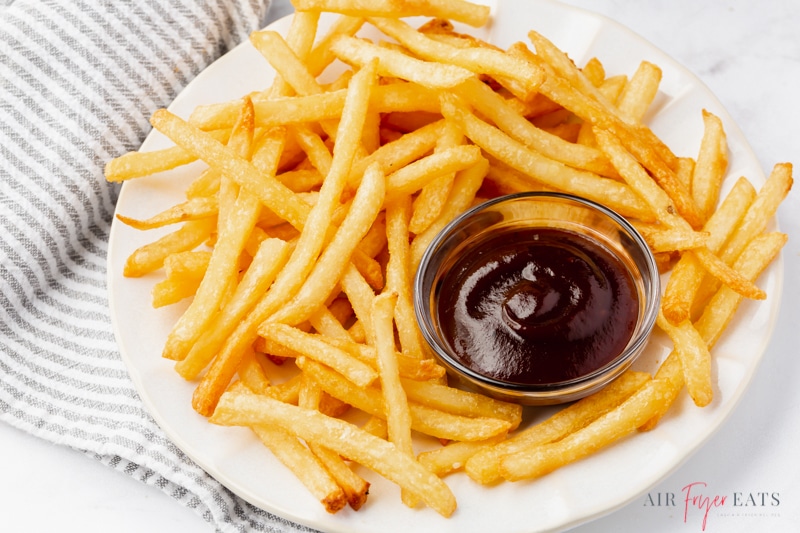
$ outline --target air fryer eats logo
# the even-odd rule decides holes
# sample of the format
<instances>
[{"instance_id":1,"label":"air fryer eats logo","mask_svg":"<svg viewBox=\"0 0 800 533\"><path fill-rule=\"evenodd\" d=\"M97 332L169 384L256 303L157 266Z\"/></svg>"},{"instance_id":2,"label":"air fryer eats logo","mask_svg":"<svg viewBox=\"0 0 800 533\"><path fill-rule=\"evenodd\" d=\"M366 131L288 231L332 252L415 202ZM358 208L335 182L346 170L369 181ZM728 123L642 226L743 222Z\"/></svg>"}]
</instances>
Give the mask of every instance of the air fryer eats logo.
<instances>
[{"instance_id":1,"label":"air fryer eats logo","mask_svg":"<svg viewBox=\"0 0 800 533\"><path fill-rule=\"evenodd\" d=\"M644 507L674 508L682 511L681 517L684 524L699 526L697 530L706 531L714 517L723 518L776 518L780 516L778 510L781 504L781 496L780 492L758 491L736 491L725 493L715 492L706 482L696 481L687 484L677 492L651 492L646 495L644 501Z\"/></svg>"}]
</instances>

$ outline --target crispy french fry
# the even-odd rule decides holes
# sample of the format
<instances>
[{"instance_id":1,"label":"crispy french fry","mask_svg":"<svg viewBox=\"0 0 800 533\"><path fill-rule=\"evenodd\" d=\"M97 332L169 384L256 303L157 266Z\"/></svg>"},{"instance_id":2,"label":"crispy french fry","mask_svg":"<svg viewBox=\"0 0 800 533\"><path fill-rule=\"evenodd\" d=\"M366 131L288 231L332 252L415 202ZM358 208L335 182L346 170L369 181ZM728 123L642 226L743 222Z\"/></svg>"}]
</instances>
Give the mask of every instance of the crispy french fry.
<instances>
[{"instance_id":1,"label":"crispy french fry","mask_svg":"<svg viewBox=\"0 0 800 533\"><path fill-rule=\"evenodd\" d=\"M430 89L451 88L463 82L473 75L470 71L455 65L420 60L395 49L385 48L355 37L341 36L332 42L331 47L339 59L353 65L361 67L374 58L378 58L380 67L379 72L382 76L392 76L419 84Z\"/></svg>"},{"instance_id":2,"label":"crispy french fry","mask_svg":"<svg viewBox=\"0 0 800 533\"><path fill-rule=\"evenodd\" d=\"M482 121L469 112L455 99L444 93L442 99L443 112L448 119L455 121L468 137L484 150L511 166L545 184L566 192L571 192L601 202L605 202L622 214L644 219L651 218L650 210L644 204L627 186L611 179L602 178L592 174L572 168L534 152L506 135L498 129Z\"/></svg>"},{"instance_id":3,"label":"crispy french fry","mask_svg":"<svg viewBox=\"0 0 800 533\"><path fill-rule=\"evenodd\" d=\"M235 329L256 304L260 295L269 287L285 264L289 256L290 248L286 243L278 239L268 239L262 242L257 253L231 299L216 318L213 326L206 331L191 348L186 357L176 363L175 370L186 379L194 379L211 361L224 341Z\"/></svg>"},{"instance_id":4,"label":"crispy french fry","mask_svg":"<svg viewBox=\"0 0 800 533\"><path fill-rule=\"evenodd\" d=\"M626 117L632 122L642 122L646 112L657 94L662 74L661 70L657 65L644 60L639 66L624 88L616 101L616 105L622 115Z\"/></svg>"},{"instance_id":5,"label":"crispy french fry","mask_svg":"<svg viewBox=\"0 0 800 533\"><path fill-rule=\"evenodd\" d=\"M341 420L328 417L318 412L286 404L264 396L257 396L246 393L226 393L210 420L214 423L225 425L246 425L259 427L274 424L294 433L305 440L324 444L336 452L371 469L420 497L428 505L444 516L450 516L455 510L456 500L449 488L442 481L419 464L415 459L400 451L391 444L368 433L353 425Z\"/></svg>"},{"instance_id":6,"label":"crispy french fry","mask_svg":"<svg viewBox=\"0 0 800 533\"><path fill-rule=\"evenodd\" d=\"M693 198L703 218L708 219L712 214L717 203L721 186L728 165L727 140L721 120L710 112L703 110L704 133L692 178L691 189Z\"/></svg>"},{"instance_id":7,"label":"crispy french fry","mask_svg":"<svg viewBox=\"0 0 800 533\"><path fill-rule=\"evenodd\" d=\"M692 303L703 279L704 273L698 260L691 254L684 254L672 270L662 297L662 310L666 318L673 324L678 324L690 317ZM750 182L744 178L740 178L723 201L721 205L709 219L704 227L704 231L709 235L705 245L712 253L718 253L722 246L738 225L756 194L755 190Z\"/></svg>"},{"instance_id":8,"label":"crispy french fry","mask_svg":"<svg viewBox=\"0 0 800 533\"><path fill-rule=\"evenodd\" d=\"M711 355L705 342L691 323L687 320L677 325L672 324L660 313L657 320L658 326L673 340L674 350L681 362L685 382L689 393L697 406L703 407L709 404L713 398L713 392L711 372Z\"/></svg>"},{"instance_id":9,"label":"crispy french fry","mask_svg":"<svg viewBox=\"0 0 800 533\"><path fill-rule=\"evenodd\" d=\"M422 33L415 30L404 21L394 18L370 17L369 21L384 33L398 41L418 56L429 61L435 61L462 67L476 74L486 74L500 81L509 80L506 84L508 89L523 100L527 100L535 94L544 77L543 71L538 66L507 54L502 51L487 47L474 46L470 47L457 47L429 38Z\"/></svg>"},{"instance_id":10,"label":"crispy french fry","mask_svg":"<svg viewBox=\"0 0 800 533\"><path fill-rule=\"evenodd\" d=\"M258 329L260 335L267 339L283 345L300 354L325 364L345 376L358 386L363 387L370 385L378 378L378 374L373 368L354 358L348 353L318 339L294 327L279 323L266 321Z\"/></svg>"},{"instance_id":11,"label":"crispy french fry","mask_svg":"<svg viewBox=\"0 0 800 533\"><path fill-rule=\"evenodd\" d=\"M508 431L511 425L508 421L483 417L474 418L455 415L421 405L410 401L409 406L413 429L440 439L464 441L484 440ZM380 391L373 388L359 388L337 373L312 360L302 358L297 361L302 370L316 380L323 389L333 396L371 415L385 418L385 409Z\"/></svg>"},{"instance_id":12,"label":"crispy french fry","mask_svg":"<svg viewBox=\"0 0 800 533\"><path fill-rule=\"evenodd\" d=\"M468 459L465 465L465 471L473 479L483 484L494 483L500 479L500 460L506 455L522 451L531 447L558 440L571 433L576 431L619 405L650 379L646 373L629 371L600 391L575 403L536 425L516 434L512 438L480 451Z\"/></svg>"},{"instance_id":13,"label":"crispy french fry","mask_svg":"<svg viewBox=\"0 0 800 533\"><path fill-rule=\"evenodd\" d=\"M177 230L139 248L130 255L124 266L123 275L127 277L141 277L162 267L166 258L174 253L193 250L209 238L216 224L216 219L202 219L186 222Z\"/></svg>"},{"instance_id":14,"label":"crispy french fry","mask_svg":"<svg viewBox=\"0 0 800 533\"><path fill-rule=\"evenodd\" d=\"M655 414L660 392L656 383L650 380L612 412L604 414L588 425L570 434L558 441L540 445L532 449L506 455L500 460L500 470L502 477L510 481L537 478L560 467L580 459L632 433Z\"/></svg>"},{"instance_id":15,"label":"crispy french fry","mask_svg":"<svg viewBox=\"0 0 800 533\"><path fill-rule=\"evenodd\" d=\"M218 212L218 204L215 198L200 197L191 199L186 202L173 206L162 212L147 219L143 220L136 219L119 214L115 215L119 220L127 225L139 230L144 230L157 228L172 224L216 216Z\"/></svg>"},{"instance_id":16,"label":"crispy french fry","mask_svg":"<svg viewBox=\"0 0 800 533\"><path fill-rule=\"evenodd\" d=\"M322 305L341 278L358 244L367 233L375 220L384 201L385 181L382 173L375 164L367 170L348 214L338 229L332 241L322 253L300 289L290 302L273 316L272 320L295 324L305 321L318 307Z\"/></svg>"},{"instance_id":17,"label":"crispy french fry","mask_svg":"<svg viewBox=\"0 0 800 533\"><path fill-rule=\"evenodd\" d=\"M488 6L473 3L462 0L409 0L294 0L295 9L300 11L309 10L334 12L357 16L390 16L397 17L420 16L429 16L456 20L474 26L482 26L487 22L490 13Z\"/></svg>"}]
</instances>

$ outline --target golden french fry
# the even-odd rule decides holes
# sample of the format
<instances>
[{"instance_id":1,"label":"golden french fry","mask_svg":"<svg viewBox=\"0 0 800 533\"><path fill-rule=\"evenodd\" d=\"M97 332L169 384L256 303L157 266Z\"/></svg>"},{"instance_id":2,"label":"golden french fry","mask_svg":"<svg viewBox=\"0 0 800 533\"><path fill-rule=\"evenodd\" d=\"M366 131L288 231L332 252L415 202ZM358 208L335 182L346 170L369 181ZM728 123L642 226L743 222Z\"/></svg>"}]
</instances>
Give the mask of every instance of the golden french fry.
<instances>
[{"instance_id":1,"label":"golden french fry","mask_svg":"<svg viewBox=\"0 0 800 533\"><path fill-rule=\"evenodd\" d=\"M373 326L373 337L375 342L383 402L386 410L387 432L389 442L393 443L399 451L414 458L414 453L411 432L411 417L407 397L400 380L398 365L395 355L394 324L394 311L397 301L397 294L392 292L385 292L374 299L372 308ZM416 494L403 490L401 494L401 499L408 507L415 507L419 499Z\"/></svg>"},{"instance_id":2,"label":"golden french fry","mask_svg":"<svg viewBox=\"0 0 800 533\"><path fill-rule=\"evenodd\" d=\"M658 66L648 61L643 61L627 83L616 101L616 105L622 115L632 122L641 122L647 110L656 96L661 79L662 72Z\"/></svg>"},{"instance_id":3,"label":"golden french fry","mask_svg":"<svg viewBox=\"0 0 800 533\"><path fill-rule=\"evenodd\" d=\"M197 160L197 156L179 146L173 146L164 149L147 152L130 152L109 161L105 166L104 172L106 180L110 182L120 182L139 177L147 176L188 164ZM213 130L207 132L220 142L226 142L231 133L229 129Z\"/></svg>"},{"instance_id":4,"label":"golden french fry","mask_svg":"<svg viewBox=\"0 0 800 533\"><path fill-rule=\"evenodd\" d=\"M251 163L241 158L220 143L164 109L155 112L151 120L152 124L179 145L203 157L207 163L221 172L230 176L253 193L266 206L296 227L301 228L309 210L308 205L301 201L294 193L272 177L259 172Z\"/></svg>"},{"instance_id":5,"label":"golden french fry","mask_svg":"<svg viewBox=\"0 0 800 533\"><path fill-rule=\"evenodd\" d=\"M353 36L363 25L365 21L364 17L359 17L344 15L340 15L331 25L327 33L319 39L309 54L304 58L310 72L315 76L319 76L325 69L331 63L335 60L335 55L330 47L331 42L335 39L337 35L344 35Z\"/></svg>"},{"instance_id":6,"label":"golden french fry","mask_svg":"<svg viewBox=\"0 0 800 533\"><path fill-rule=\"evenodd\" d=\"M627 150L619 139L609 132L595 127L594 136L599 146L608 157L619 173L632 189L644 199L659 221L670 228L685 231L690 231L691 227L688 222L679 216L674 203L667 193L663 190Z\"/></svg>"},{"instance_id":7,"label":"golden french fry","mask_svg":"<svg viewBox=\"0 0 800 533\"><path fill-rule=\"evenodd\" d=\"M393 18L370 17L369 21L387 35L395 39L419 57L428 60L462 67L476 74L487 74L502 83L506 80L507 88L523 100L531 98L536 92L544 77L543 70L536 65L492 48L475 46L471 47L457 47L429 38L424 34L414 29L404 21Z\"/></svg>"},{"instance_id":8,"label":"golden french fry","mask_svg":"<svg viewBox=\"0 0 800 533\"><path fill-rule=\"evenodd\" d=\"M193 295L204 275L210 259L211 252L206 250L196 250L176 253L169 256L164 260L164 271L166 275L166 279L157 283L153 289L153 306L158 307L179 301L183 298Z\"/></svg>"},{"instance_id":9,"label":"golden french fry","mask_svg":"<svg viewBox=\"0 0 800 533\"><path fill-rule=\"evenodd\" d=\"M437 152L411 163L387 176L387 193L389 201L403 195L414 194L433 179L460 171L478 164L483 158L479 147L472 145L461 145Z\"/></svg>"},{"instance_id":10,"label":"golden french fry","mask_svg":"<svg viewBox=\"0 0 800 533\"><path fill-rule=\"evenodd\" d=\"M540 445L534 448L506 455L500 460L500 470L502 477L510 481L537 478L567 464L578 460L632 433L655 414L660 398L658 386L653 380L646 383L637 391L614 410L601 416L583 428L572 433L558 441Z\"/></svg>"},{"instance_id":11,"label":"golden french fry","mask_svg":"<svg viewBox=\"0 0 800 533\"><path fill-rule=\"evenodd\" d=\"M255 351L251 347L245 353L237 371L240 382L250 390L258 394L265 394L271 388L271 383Z\"/></svg>"},{"instance_id":12,"label":"golden french fry","mask_svg":"<svg viewBox=\"0 0 800 533\"><path fill-rule=\"evenodd\" d=\"M443 378L446 370L432 359L422 359L416 356L410 356L399 352L395 354L397 360L401 377L411 380L422 381L437 380ZM360 360L377 368L377 354L374 346L363 344L349 338L334 338L329 335L325 335L325 342L346 351Z\"/></svg>"},{"instance_id":13,"label":"golden french fry","mask_svg":"<svg viewBox=\"0 0 800 533\"><path fill-rule=\"evenodd\" d=\"M709 347L713 347L726 328L743 297L727 286L722 286L712 298L694 325ZM734 264L734 268L749 279L754 280L772 261L786 242L788 237L783 233L772 232L755 237L747 247L739 256Z\"/></svg>"},{"instance_id":14,"label":"golden french fry","mask_svg":"<svg viewBox=\"0 0 800 533\"><path fill-rule=\"evenodd\" d=\"M172 224L216 216L218 212L218 203L216 198L201 197L191 199L186 202L173 206L162 212L147 219L143 220L136 219L119 214L116 215L117 219L129 226L139 230L144 230L157 228Z\"/></svg>"},{"instance_id":15,"label":"golden french fry","mask_svg":"<svg viewBox=\"0 0 800 533\"><path fill-rule=\"evenodd\" d=\"M719 257L724 263L731 265L747 246L750 241L766 229L768 223L776 212L778 207L793 185L792 166L788 163L781 163L775 165L767 180L759 190L737 228L719 252ZM721 282L707 278L696 295L693 310L693 317L702 312L702 308L719 287Z\"/></svg>"},{"instance_id":16,"label":"golden french fry","mask_svg":"<svg viewBox=\"0 0 800 533\"><path fill-rule=\"evenodd\" d=\"M300 95L319 94L322 90L316 79L308 70L281 35L273 31L266 30L250 33L250 41L268 61L280 77Z\"/></svg>"},{"instance_id":17,"label":"golden french fry","mask_svg":"<svg viewBox=\"0 0 800 533\"><path fill-rule=\"evenodd\" d=\"M267 239L262 242L251 264L239 284L233 296L216 318L213 324L198 340L191 348L186 357L175 365L176 371L186 379L194 379L211 361L225 341L255 306L259 298L272 283L288 259L290 248L286 243L278 239Z\"/></svg>"},{"instance_id":18,"label":"golden french fry","mask_svg":"<svg viewBox=\"0 0 800 533\"><path fill-rule=\"evenodd\" d=\"M525 430L515 434L507 440L478 452L468 459L465 465L465 471L473 479L483 484L490 484L500 479L500 461L503 456L545 443L555 441L583 427L592 421L615 408L650 379L646 373L628 371L604 389L569 406L543 421Z\"/></svg>"},{"instance_id":19,"label":"golden french fry","mask_svg":"<svg viewBox=\"0 0 800 533\"><path fill-rule=\"evenodd\" d=\"M366 501L370 484L354 472L340 455L319 443L311 442L307 444L312 452L321 462L345 493L349 505L355 510L360 509ZM303 379L297 406L309 409L314 409L326 414L326 409L323 404L323 398L331 398L322 393L321 389L310 379Z\"/></svg>"},{"instance_id":20,"label":"golden french fry","mask_svg":"<svg viewBox=\"0 0 800 533\"><path fill-rule=\"evenodd\" d=\"M545 184L563 191L581 195L588 198L608 205L622 214L644 219L651 218L650 210L625 184L572 168L541 155L509 137L498 129L484 122L470 113L451 95L442 94L442 110L447 119L455 121L468 137L483 149L512 167Z\"/></svg>"},{"instance_id":21,"label":"golden french fry","mask_svg":"<svg viewBox=\"0 0 800 533\"><path fill-rule=\"evenodd\" d=\"M216 224L216 219L202 219L186 222L179 229L137 249L128 258L124 266L123 275L127 277L141 277L162 267L166 258L174 253L193 250L209 238Z\"/></svg>"},{"instance_id":22,"label":"golden french fry","mask_svg":"<svg viewBox=\"0 0 800 533\"><path fill-rule=\"evenodd\" d=\"M312 495L319 499L328 513L335 513L343 508L347 503L346 495L322 464L307 447L303 445L293 433L291 429L277 426L269 426L261 424L248 424L261 441L285 466L291 470L306 487ZM252 395L245 386L234 388L233 394Z\"/></svg>"},{"instance_id":23,"label":"golden french fry","mask_svg":"<svg viewBox=\"0 0 800 533\"><path fill-rule=\"evenodd\" d=\"M320 306L325 302L343 274L359 242L366 235L378 214L384 200L385 182L384 177L376 164L367 170L348 213L329 245L325 248L297 294L279 311L270 319L295 324L306 320Z\"/></svg>"},{"instance_id":24,"label":"golden french fry","mask_svg":"<svg viewBox=\"0 0 800 533\"><path fill-rule=\"evenodd\" d=\"M441 477L452 472L463 468L468 459L485 448L498 443L505 439L507 435L500 435L483 441L471 442L453 442L434 450L432 450L419 454L417 458L420 463L436 475Z\"/></svg>"},{"instance_id":25,"label":"golden french fry","mask_svg":"<svg viewBox=\"0 0 800 533\"><path fill-rule=\"evenodd\" d=\"M312 10L317 11L326 11L354 16L390 16L394 17L425 16L449 19L462 22L476 27L484 25L488 20L490 13L488 6L473 3L462 0L319 0L296 0L292 3L298 11Z\"/></svg>"},{"instance_id":26,"label":"golden french fry","mask_svg":"<svg viewBox=\"0 0 800 533\"><path fill-rule=\"evenodd\" d=\"M365 387L371 384L378 378L378 374L373 368L354 358L348 353L318 339L313 336L294 327L266 320L258 329L259 334L266 339L281 344L302 355L313 359L330 367L349 379L355 384L361 387Z\"/></svg>"},{"instance_id":27,"label":"golden french fry","mask_svg":"<svg viewBox=\"0 0 800 533\"><path fill-rule=\"evenodd\" d=\"M457 88L458 93L468 101L478 112L487 117L509 136L543 155L572 167L593 172L608 177L616 177L616 171L598 150L589 146L567 142L535 126L514 108L513 104L484 84L476 80L470 80Z\"/></svg>"},{"instance_id":28,"label":"golden french fry","mask_svg":"<svg viewBox=\"0 0 800 533\"><path fill-rule=\"evenodd\" d=\"M391 76L410 81L431 89L446 88L452 88L474 75L470 71L455 65L419 60L398 50L379 46L358 38L341 35L331 43L331 48L339 59L349 64L361 67L376 57L379 61L379 73L383 76Z\"/></svg>"},{"instance_id":29,"label":"golden french fry","mask_svg":"<svg viewBox=\"0 0 800 533\"><path fill-rule=\"evenodd\" d=\"M458 214L467 209L473 202L487 172L489 167L488 159L457 174L455 178L451 193L445 206L440 215L423 233L416 235L411 244L411 270L416 271L425 249L439 231Z\"/></svg>"},{"instance_id":30,"label":"golden french fry","mask_svg":"<svg viewBox=\"0 0 800 533\"><path fill-rule=\"evenodd\" d=\"M455 173L439 176L423 187L412 203L412 214L408 223L407 231L416 234L423 232L440 214L452 189ZM442 150L462 144L464 140L463 134L449 123L442 136L437 142L435 150Z\"/></svg>"},{"instance_id":31,"label":"golden french fry","mask_svg":"<svg viewBox=\"0 0 800 533\"><path fill-rule=\"evenodd\" d=\"M409 406L413 429L434 437L448 440L469 441L484 440L508 431L512 424L507 421L493 418L479 417L466 417L427 407L410 401ZM371 415L384 418L386 411L380 391L374 388L360 388L337 373L307 358L302 358L297 361L303 371L318 382L322 389L337 398Z\"/></svg>"},{"instance_id":32,"label":"golden french fry","mask_svg":"<svg viewBox=\"0 0 800 533\"><path fill-rule=\"evenodd\" d=\"M721 120L722 119L703 109L704 132L692 177L691 190L693 198L703 218L708 219L713 212L718 200L720 188L727 169L728 160L726 135Z\"/></svg>"},{"instance_id":33,"label":"golden french fry","mask_svg":"<svg viewBox=\"0 0 800 533\"><path fill-rule=\"evenodd\" d=\"M394 311L394 319L403 354L420 359L425 355L422 338L419 332L413 307L411 286L412 274L410 270L409 220L410 216L410 198L406 196L394 201L386 206L386 228L389 260L386 266L387 290L393 292L397 295L397 299Z\"/></svg>"},{"instance_id":34,"label":"golden french fry","mask_svg":"<svg viewBox=\"0 0 800 533\"><path fill-rule=\"evenodd\" d=\"M421 405L464 416L494 418L508 421L511 425L510 430L516 429L520 424L522 417L522 409L520 405L501 401L479 394L466 391L429 381L402 379L403 387L409 399Z\"/></svg>"},{"instance_id":35,"label":"golden french fry","mask_svg":"<svg viewBox=\"0 0 800 533\"><path fill-rule=\"evenodd\" d=\"M419 464L415 459L400 451L393 445L366 432L347 422L326 416L318 412L282 403L265 396L258 396L247 393L229 393L223 395L217 408L210 420L214 423L224 425L244 425L262 427L274 424L297 435L304 440L321 443L339 454L367 467L420 497L428 505L444 516L450 516L455 510L456 500L449 488L442 481Z\"/></svg>"},{"instance_id":36,"label":"golden french fry","mask_svg":"<svg viewBox=\"0 0 800 533\"><path fill-rule=\"evenodd\" d=\"M711 372L711 357L707 345L692 324L687 320L677 325L672 324L660 313L657 320L658 326L673 340L674 350L680 360L687 389L695 404L701 408L707 405L713 400L713 392Z\"/></svg>"},{"instance_id":37,"label":"golden french fry","mask_svg":"<svg viewBox=\"0 0 800 533\"><path fill-rule=\"evenodd\" d=\"M690 317L692 303L703 279L704 273L701 265L692 254L684 254L672 270L662 296L662 310L666 318L673 324L678 324ZM704 226L704 231L708 233L708 238L705 245L711 252L718 253L722 246L738 225L741 219L756 195L755 190L750 182L744 178L740 178L736 183L718 208Z\"/></svg>"},{"instance_id":38,"label":"golden french fry","mask_svg":"<svg viewBox=\"0 0 800 533\"><path fill-rule=\"evenodd\" d=\"M748 298L762 300L766 298L766 293L745 277L729 266L703 246L692 250L691 252L707 272L730 288Z\"/></svg>"},{"instance_id":39,"label":"golden french fry","mask_svg":"<svg viewBox=\"0 0 800 533\"><path fill-rule=\"evenodd\" d=\"M683 369L680 357L676 350L672 350L659 367L654 377L653 383L659 390L659 396L661 400L657 403L654 415L638 428L639 431L649 431L655 428L677 398L685 384Z\"/></svg>"}]
</instances>

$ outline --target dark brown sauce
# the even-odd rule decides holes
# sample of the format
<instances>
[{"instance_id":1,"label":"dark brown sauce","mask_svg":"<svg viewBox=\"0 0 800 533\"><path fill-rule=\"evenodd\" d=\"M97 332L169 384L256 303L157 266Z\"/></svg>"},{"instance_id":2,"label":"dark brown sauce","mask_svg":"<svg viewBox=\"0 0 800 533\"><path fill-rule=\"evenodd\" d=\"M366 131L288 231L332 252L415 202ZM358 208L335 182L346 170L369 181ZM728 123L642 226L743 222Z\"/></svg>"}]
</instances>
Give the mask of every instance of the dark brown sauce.
<instances>
[{"instance_id":1,"label":"dark brown sauce","mask_svg":"<svg viewBox=\"0 0 800 533\"><path fill-rule=\"evenodd\" d=\"M438 315L443 333L463 365L480 374L503 382L521 384L544 384L561 382L581 377L602 367L622 352L632 336L639 310L639 303L633 279L625 264L600 243L582 234L556 228L516 228L496 232L481 242L472 251L461 256L442 279L438 307Z\"/></svg>"}]
</instances>

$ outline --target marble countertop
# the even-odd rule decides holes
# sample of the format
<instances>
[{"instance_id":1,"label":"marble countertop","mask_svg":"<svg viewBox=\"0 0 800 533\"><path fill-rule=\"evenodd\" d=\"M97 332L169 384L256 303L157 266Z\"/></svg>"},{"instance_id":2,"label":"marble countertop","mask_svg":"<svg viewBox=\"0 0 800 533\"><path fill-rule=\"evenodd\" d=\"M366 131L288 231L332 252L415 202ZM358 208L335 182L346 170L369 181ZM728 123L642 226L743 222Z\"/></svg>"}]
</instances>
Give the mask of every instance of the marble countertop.
<instances>
[{"instance_id":1,"label":"marble countertop","mask_svg":"<svg viewBox=\"0 0 800 533\"><path fill-rule=\"evenodd\" d=\"M791 237L784 251L785 276L781 315L761 366L733 415L696 454L640 498L609 515L574 529L577 533L622 532L681 532L794 531L800 520L800 468L795 444L800 438L800 358L795 354L800 335L795 321L800 314L800 195L796 190L780 209L779 224ZM765 171L779 161L800 162L800 37L800 3L789 0L699 2L695 0L638 2L634 0L564 0L568 4L598 12L624 24L685 65L710 87L744 132ZM79 452L46 443L0 423L0 506L6 531L90 531L136 532L141 531L203 532L212 530L204 520L163 493L108 468ZM272 20L292 11L288 1L274 1ZM686 493L692 489L710 499L686 503ZM16 517L40 516L36 526L15 522ZM712 506L714 496L726 496L729 503L725 508ZM49 502L44 512L41 501Z\"/></svg>"}]
</instances>

